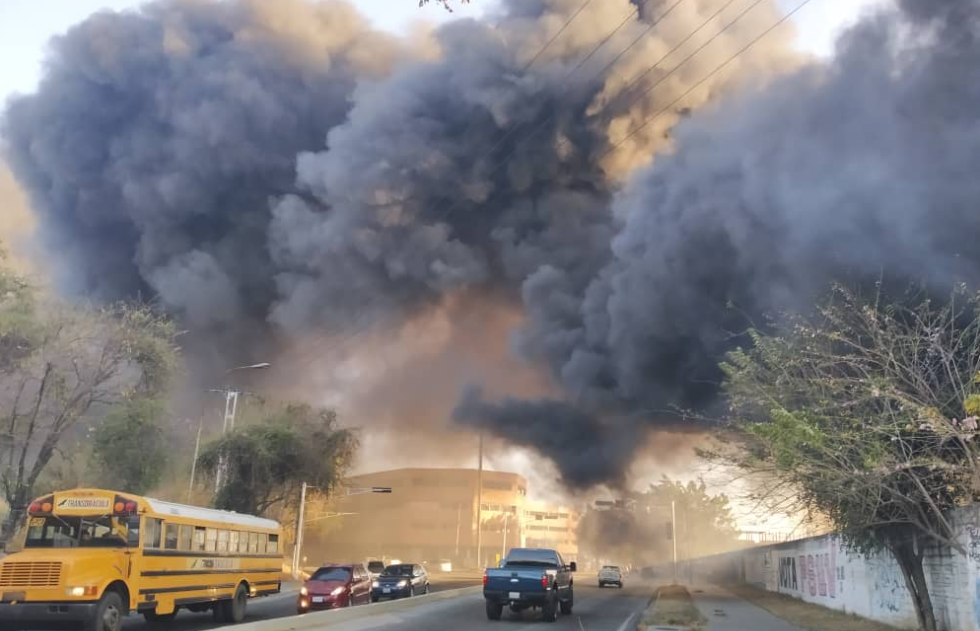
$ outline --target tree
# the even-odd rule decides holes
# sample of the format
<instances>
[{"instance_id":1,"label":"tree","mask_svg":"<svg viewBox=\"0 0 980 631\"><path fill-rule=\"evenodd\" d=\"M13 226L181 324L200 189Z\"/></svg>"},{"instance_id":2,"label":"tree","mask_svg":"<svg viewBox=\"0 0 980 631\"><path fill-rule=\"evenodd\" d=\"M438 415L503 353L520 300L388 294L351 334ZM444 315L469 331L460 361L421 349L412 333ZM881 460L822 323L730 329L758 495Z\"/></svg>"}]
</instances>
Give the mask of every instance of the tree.
<instances>
[{"instance_id":1,"label":"tree","mask_svg":"<svg viewBox=\"0 0 980 631\"><path fill-rule=\"evenodd\" d=\"M677 537L679 558L690 558L728 551L738 546L738 534L728 497L724 494L710 495L703 480L691 481L686 484L665 477L656 485L651 484L645 492L628 494L621 505L608 510L594 510L587 512L579 524L578 535L580 545L593 556L620 561L661 562L672 555L673 537ZM672 532L671 501L675 504L677 532Z\"/></svg>"},{"instance_id":2,"label":"tree","mask_svg":"<svg viewBox=\"0 0 980 631\"><path fill-rule=\"evenodd\" d=\"M160 421L166 409L161 401L153 399L143 399L128 402L110 412L94 431L91 464L96 465L101 478L106 481L106 486L141 495L154 488L160 481L167 463L165 436Z\"/></svg>"},{"instance_id":3,"label":"tree","mask_svg":"<svg viewBox=\"0 0 980 631\"><path fill-rule=\"evenodd\" d=\"M274 505L285 504L298 495L299 485L304 481L327 493L341 481L349 468L358 443L353 430L338 428L336 413L331 410L317 409L301 404L289 404L279 413L260 423L237 430L206 446L199 459L199 465L202 471L213 476L222 469L224 480L214 499L215 507L247 514L264 515Z\"/></svg>"},{"instance_id":4,"label":"tree","mask_svg":"<svg viewBox=\"0 0 980 631\"><path fill-rule=\"evenodd\" d=\"M167 387L177 364L176 329L169 320L145 306L115 305L101 308L65 303L40 295L29 283L0 267L0 489L11 508L0 530L0 542L6 543L21 524L36 483L55 454L61 452L65 439L77 438L77 424L84 419L93 420L120 404L160 395Z\"/></svg>"},{"instance_id":5,"label":"tree","mask_svg":"<svg viewBox=\"0 0 980 631\"><path fill-rule=\"evenodd\" d=\"M931 545L947 545L962 552L947 516L949 510L976 500L980 494L980 457L977 430L980 401L976 386L980 367L980 299L959 287L949 299L937 301L914 287L892 300L880 289L869 297L837 285L812 316L787 315L782 322L769 322L770 333L751 331L754 347L730 353L723 367L733 418L744 432L741 448L714 453L774 482L763 488L760 495L781 504L777 509L824 515L849 544L864 551L889 550L901 568L922 629L935 631L935 618L923 567L924 550Z\"/></svg>"},{"instance_id":6,"label":"tree","mask_svg":"<svg viewBox=\"0 0 980 631\"><path fill-rule=\"evenodd\" d=\"M451 5L452 5L453 0L419 0L419 6L420 8L430 3L430 1L437 4L441 4L447 11L452 12L453 10ZM470 0L459 0L459 3L466 4L470 2Z\"/></svg>"}]
</instances>

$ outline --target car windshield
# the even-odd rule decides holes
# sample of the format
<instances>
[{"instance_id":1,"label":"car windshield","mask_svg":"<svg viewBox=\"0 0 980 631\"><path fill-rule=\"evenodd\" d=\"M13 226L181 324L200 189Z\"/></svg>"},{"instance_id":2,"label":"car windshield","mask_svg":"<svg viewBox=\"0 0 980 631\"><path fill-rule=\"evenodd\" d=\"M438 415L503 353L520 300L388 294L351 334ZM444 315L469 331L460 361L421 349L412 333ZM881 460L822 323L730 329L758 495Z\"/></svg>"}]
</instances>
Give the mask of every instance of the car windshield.
<instances>
[{"instance_id":1,"label":"car windshield","mask_svg":"<svg viewBox=\"0 0 980 631\"><path fill-rule=\"evenodd\" d=\"M139 522L137 517L130 522L129 518L113 516L65 517L52 515L44 517L30 517L25 547L34 548L116 547L137 547L139 543Z\"/></svg>"},{"instance_id":2,"label":"car windshield","mask_svg":"<svg viewBox=\"0 0 980 631\"><path fill-rule=\"evenodd\" d=\"M605 570L618 571L619 571L619 567L617 566L605 566L601 569Z\"/></svg>"},{"instance_id":3,"label":"car windshield","mask_svg":"<svg viewBox=\"0 0 980 631\"><path fill-rule=\"evenodd\" d=\"M386 567L381 576L394 577L404 577L413 575L413 569L412 565L394 565Z\"/></svg>"},{"instance_id":4,"label":"car windshield","mask_svg":"<svg viewBox=\"0 0 980 631\"><path fill-rule=\"evenodd\" d=\"M347 581L351 576L351 569L344 567L328 567L319 569L311 576L310 580L315 581Z\"/></svg>"},{"instance_id":5,"label":"car windshield","mask_svg":"<svg viewBox=\"0 0 980 631\"><path fill-rule=\"evenodd\" d=\"M372 572L377 573L382 572L385 568L383 562L374 561L376 562L369 562L367 566L368 570Z\"/></svg>"}]
</instances>

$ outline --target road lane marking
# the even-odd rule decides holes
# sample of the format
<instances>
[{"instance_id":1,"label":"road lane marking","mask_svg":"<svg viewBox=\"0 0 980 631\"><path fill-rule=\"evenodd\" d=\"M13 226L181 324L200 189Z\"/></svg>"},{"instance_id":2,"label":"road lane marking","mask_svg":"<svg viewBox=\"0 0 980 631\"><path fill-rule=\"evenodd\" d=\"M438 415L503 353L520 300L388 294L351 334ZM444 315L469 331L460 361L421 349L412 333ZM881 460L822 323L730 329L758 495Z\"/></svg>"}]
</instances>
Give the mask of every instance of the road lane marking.
<instances>
[{"instance_id":1,"label":"road lane marking","mask_svg":"<svg viewBox=\"0 0 980 631\"><path fill-rule=\"evenodd\" d=\"M627 628L629 628L629 624L636 615L637 614L633 613L628 616L628 617L616 631L626 631Z\"/></svg>"}]
</instances>

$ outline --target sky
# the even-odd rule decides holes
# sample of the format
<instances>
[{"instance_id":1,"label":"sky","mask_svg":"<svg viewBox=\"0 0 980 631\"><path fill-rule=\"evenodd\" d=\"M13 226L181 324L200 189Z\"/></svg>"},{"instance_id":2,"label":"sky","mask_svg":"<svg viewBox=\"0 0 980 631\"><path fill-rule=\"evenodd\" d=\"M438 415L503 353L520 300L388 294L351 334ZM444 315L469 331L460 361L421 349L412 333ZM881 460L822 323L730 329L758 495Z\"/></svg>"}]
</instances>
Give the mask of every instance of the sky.
<instances>
[{"instance_id":1,"label":"sky","mask_svg":"<svg viewBox=\"0 0 980 631\"><path fill-rule=\"evenodd\" d=\"M41 73L46 41L99 10L124 10L139 6L144 0L0 0L0 103L13 93L33 92ZM824 56L830 53L836 33L870 7L889 0L812 0L796 17L800 48ZM442 22L459 17L475 17L487 10L494 0L476 0L469 4L455 3L455 12L449 13L436 3L420 9L417 0L351 0L381 28L397 32L406 30L416 21ZM799 4L801 0L777 0L782 7L788 10Z\"/></svg>"}]
</instances>

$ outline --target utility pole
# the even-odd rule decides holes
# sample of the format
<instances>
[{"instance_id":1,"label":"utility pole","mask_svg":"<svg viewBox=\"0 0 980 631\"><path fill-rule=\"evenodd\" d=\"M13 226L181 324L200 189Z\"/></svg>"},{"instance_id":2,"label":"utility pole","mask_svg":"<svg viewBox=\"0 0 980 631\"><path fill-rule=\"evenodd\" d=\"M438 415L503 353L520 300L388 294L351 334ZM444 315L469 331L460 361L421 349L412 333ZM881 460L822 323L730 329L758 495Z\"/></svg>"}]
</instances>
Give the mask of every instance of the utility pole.
<instances>
[{"instance_id":1,"label":"utility pole","mask_svg":"<svg viewBox=\"0 0 980 631\"><path fill-rule=\"evenodd\" d=\"M196 439L195 447L187 495L187 504L191 503L196 472L196 463L198 459L203 425L203 413L200 421Z\"/></svg>"},{"instance_id":2,"label":"utility pole","mask_svg":"<svg viewBox=\"0 0 980 631\"><path fill-rule=\"evenodd\" d=\"M299 565L302 561L301 552L305 522L305 507L307 490L313 488L319 488L303 482L301 488L301 496L296 529L297 528L293 553L293 575L294 579L299 579ZM376 486L365 488L345 488L342 497L346 497L368 493L388 494L392 493L392 487L380 487ZM353 515L358 513L338 513L329 517L348 515Z\"/></svg>"},{"instance_id":3,"label":"utility pole","mask_svg":"<svg viewBox=\"0 0 980 631\"><path fill-rule=\"evenodd\" d=\"M671 521L673 552L673 583L677 585L677 537L676 520L675 501L671 499Z\"/></svg>"},{"instance_id":4,"label":"utility pole","mask_svg":"<svg viewBox=\"0 0 980 631\"><path fill-rule=\"evenodd\" d=\"M482 492L483 470L483 432L481 431L479 435L478 475L477 504L477 568L485 566L482 560Z\"/></svg>"},{"instance_id":5,"label":"utility pole","mask_svg":"<svg viewBox=\"0 0 980 631\"><path fill-rule=\"evenodd\" d=\"M298 581L300 574L299 570L300 554L302 544L304 520L305 520L305 505L306 499L307 483L303 482L301 488L301 496L296 529L297 527L293 555L293 565L292 563L293 578Z\"/></svg>"},{"instance_id":6,"label":"utility pole","mask_svg":"<svg viewBox=\"0 0 980 631\"><path fill-rule=\"evenodd\" d=\"M233 432L237 407L239 392L232 390L225 390L225 409L223 419L222 436L225 436L229 431ZM221 457L216 475L215 492L217 493L220 489L224 470L228 466L223 455Z\"/></svg>"},{"instance_id":7,"label":"utility pole","mask_svg":"<svg viewBox=\"0 0 980 631\"><path fill-rule=\"evenodd\" d=\"M234 429L238 400L240 394L248 394L232 389L226 388L223 390L209 390L213 392L219 392L225 394L225 409L223 417L222 432L222 437ZM254 364L234 367L229 369L225 372L226 381L232 373L237 371L258 370L262 370L271 368L271 364L267 362L263 362ZM224 456L222 455L219 460L215 483L215 494L220 490L223 474L227 466Z\"/></svg>"},{"instance_id":8,"label":"utility pole","mask_svg":"<svg viewBox=\"0 0 980 631\"><path fill-rule=\"evenodd\" d=\"M457 522L456 529L455 552L455 557L454 562L458 564L459 562L459 550L460 534L461 512L461 504L457 504Z\"/></svg>"},{"instance_id":9,"label":"utility pole","mask_svg":"<svg viewBox=\"0 0 980 631\"><path fill-rule=\"evenodd\" d=\"M501 558L502 559L506 557L507 530L508 523L509 517L509 513L505 513L504 518Z\"/></svg>"}]
</instances>

